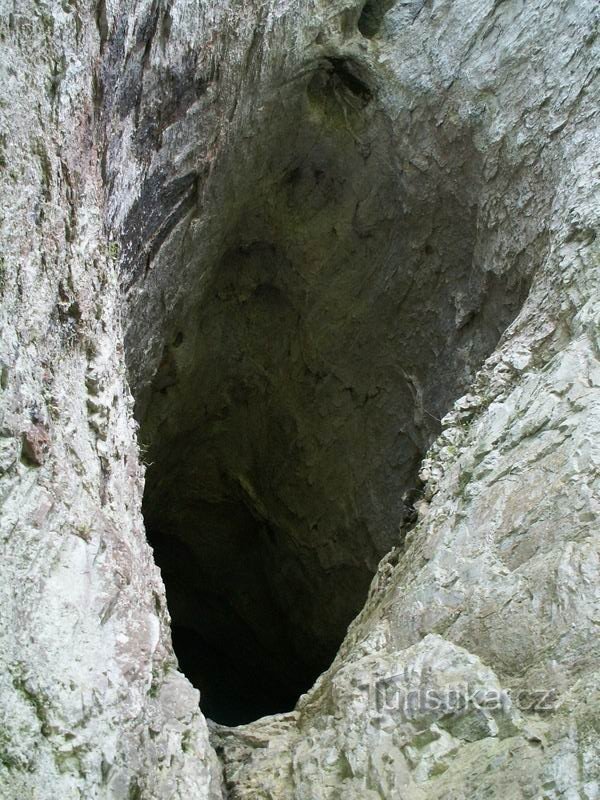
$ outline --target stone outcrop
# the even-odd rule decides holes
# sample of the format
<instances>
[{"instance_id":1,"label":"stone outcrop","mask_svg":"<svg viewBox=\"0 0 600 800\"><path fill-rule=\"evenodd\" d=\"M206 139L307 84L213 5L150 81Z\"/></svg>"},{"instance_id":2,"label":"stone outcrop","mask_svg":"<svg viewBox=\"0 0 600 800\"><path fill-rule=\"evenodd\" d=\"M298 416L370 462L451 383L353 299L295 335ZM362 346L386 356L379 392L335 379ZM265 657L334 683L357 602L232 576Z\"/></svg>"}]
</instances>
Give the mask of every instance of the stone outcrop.
<instances>
[{"instance_id":1,"label":"stone outcrop","mask_svg":"<svg viewBox=\"0 0 600 800\"><path fill-rule=\"evenodd\" d=\"M2 15L0 182L2 192L0 498L2 509L0 794L7 797L216 798L282 800L485 798L596 798L599 792L598 661L600 358L598 272L598 13L595 2L342 1L206 4L177 0L80 6L27 3Z\"/></svg>"}]
</instances>

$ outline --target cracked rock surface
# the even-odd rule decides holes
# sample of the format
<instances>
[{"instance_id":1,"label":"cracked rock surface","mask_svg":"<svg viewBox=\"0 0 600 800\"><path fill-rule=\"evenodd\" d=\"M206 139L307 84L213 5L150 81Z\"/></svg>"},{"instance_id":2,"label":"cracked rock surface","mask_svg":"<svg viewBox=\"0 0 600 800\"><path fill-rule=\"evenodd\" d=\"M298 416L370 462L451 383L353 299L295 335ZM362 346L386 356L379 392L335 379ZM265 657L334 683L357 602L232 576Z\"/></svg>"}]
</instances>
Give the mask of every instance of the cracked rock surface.
<instances>
[{"instance_id":1,"label":"cracked rock surface","mask_svg":"<svg viewBox=\"0 0 600 800\"><path fill-rule=\"evenodd\" d=\"M184 798L290 800L527 798L595 800L600 792L598 661L600 366L598 271L598 10L592 0L351 2L159 2L7 5L1 17L0 219L0 548L0 794L9 798Z\"/></svg>"}]
</instances>

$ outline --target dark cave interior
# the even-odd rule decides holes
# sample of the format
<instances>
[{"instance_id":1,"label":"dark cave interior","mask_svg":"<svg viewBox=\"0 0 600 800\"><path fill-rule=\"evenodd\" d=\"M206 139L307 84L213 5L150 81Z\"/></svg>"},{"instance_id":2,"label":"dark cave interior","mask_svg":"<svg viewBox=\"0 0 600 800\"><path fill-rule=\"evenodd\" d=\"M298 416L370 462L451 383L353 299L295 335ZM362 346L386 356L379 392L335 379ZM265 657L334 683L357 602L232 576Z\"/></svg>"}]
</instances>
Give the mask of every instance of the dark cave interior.
<instances>
[{"instance_id":1,"label":"dark cave interior","mask_svg":"<svg viewBox=\"0 0 600 800\"><path fill-rule=\"evenodd\" d=\"M329 57L313 69L287 106L286 118L267 107L268 136L252 138L252 152L232 152L215 196L206 200L216 208L236 198L220 219L211 258L198 262L199 288L189 287L189 300L165 332L163 357L137 417L149 463L143 508L149 539L166 586L174 646L182 670L201 691L201 706L208 718L231 726L290 709L334 658L350 622L362 608L379 559L401 540L412 517L409 497L414 494L420 460L439 429L439 420L470 384L474 374L520 309L529 284L518 264L501 275L486 267L478 237L479 158L466 129L431 143L445 156L426 173L404 169L397 156L400 147L364 70L349 60ZM366 32L375 31L382 5L370 3L363 21ZM192 261L201 244L190 239L181 258Z\"/></svg>"}]
</instances>

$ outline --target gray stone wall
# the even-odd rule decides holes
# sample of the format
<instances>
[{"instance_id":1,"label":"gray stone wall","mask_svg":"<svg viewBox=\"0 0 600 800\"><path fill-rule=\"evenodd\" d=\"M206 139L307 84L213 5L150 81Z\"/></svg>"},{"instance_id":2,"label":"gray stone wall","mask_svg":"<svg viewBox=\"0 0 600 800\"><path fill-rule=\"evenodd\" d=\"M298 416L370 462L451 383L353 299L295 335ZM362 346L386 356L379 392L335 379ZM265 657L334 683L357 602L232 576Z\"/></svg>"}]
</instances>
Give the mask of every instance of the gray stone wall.
<instances>
[{"instance_id":1,"label":"gray stone wall","mask_svg":"<svg viewBox=\"0 0 600 800\"><path fill-rule=\"evenodd\" d=\"M599 796L598 658L600 367L598 268L598 10L592 0L386 3L312 2L49 4L3 2L0 22L0 795L9 798L209 798L303 800L498 798L593 800ZM224 410L237 412L229 391L236 382L259 398L244 418L234 416L227 436L212 428L213 462L202 463L195 487L203 502L238 502L279 533L278 549L298 571L294 597L316 590L282 617L304 651L327 640L330 613L339 639L356 609L355 584L366 586L382 555L366 601L329 667L293 711L230 729L211 724L212 747L196 691L177 669L163 584L146 539L141 511L144 475L135 418L148 449L150 489L174 473L147 513L164 526L163 510L187 503L190 516L200 512L178 489L190 476L169 459L178 434L186 441L178 461L196 462L203 441L193 436ZM264 420L277 420L281 436L259 429L280 450L299 443L291 467L276 459L266 476L254 467L262 438L248 434ZM302 344L307 370L276 382L280 343ZM301 322L292 330L289 313L260 311L267 298L284 297ZM265 579L274 595L289 585L272 567ZM261 605L257 599L249 621L261 631ZM216 403L205 417L195 396ZM188 522L167 519L187 537Z\"/></svg>"}]
</instances>

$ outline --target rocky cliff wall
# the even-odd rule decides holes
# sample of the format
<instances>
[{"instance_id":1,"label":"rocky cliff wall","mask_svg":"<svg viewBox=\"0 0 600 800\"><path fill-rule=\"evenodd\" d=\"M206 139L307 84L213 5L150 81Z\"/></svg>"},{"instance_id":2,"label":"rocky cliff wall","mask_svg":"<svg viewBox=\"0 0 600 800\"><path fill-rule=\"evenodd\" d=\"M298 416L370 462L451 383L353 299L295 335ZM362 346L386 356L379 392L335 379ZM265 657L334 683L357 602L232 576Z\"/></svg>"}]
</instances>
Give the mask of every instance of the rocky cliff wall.
<instances>
[{"instance_id":1,"label":"rocky cliff wall","mask_svg":"<svg viewBox=\"0 0 600 800\"><path fill-rule=\"evenodd\" d=\"M154 3L9 7L2 18L2 354L2 725L0 786L7 797L242 798L595 798L598 794L598 352L598 89L597 10L593 2L292 3ZM272 711L288 711L235 729L212 724L213 752L196 692L177 669L163 584L144 535L142 492L147 533L166 584L177 658L201 692L204 712L222 722L245 721Z\"/></svg>"},{"instance_id":2,"label":"rocky cliff wall","mask_svg":"<svg viewBox=\"0 0 600 800\"><path fill-rule=\"evenodd\" d=\"M104 189L100 171L96 74L100 58L100 37L93 5L31 3L3 3L0 19L1 40L0 123L1 244L0 261L1 322L0 539L0 795L4 798L101 798L220 796L218 775L211 779L212 765L205 724L198 709L198 694L176 670L161 579L146 541L140 509L143 483L123 359L120 295L114 248L104 229Z\"/></svg>"}]
</instances>

